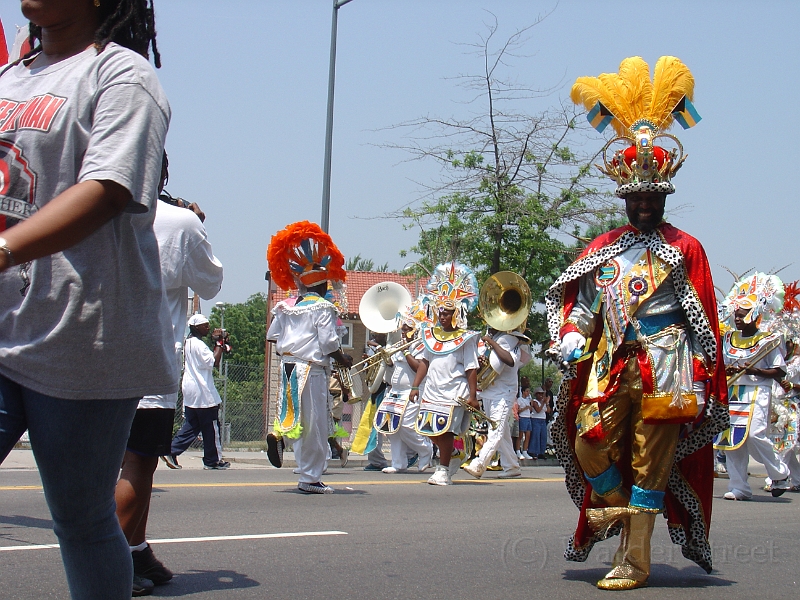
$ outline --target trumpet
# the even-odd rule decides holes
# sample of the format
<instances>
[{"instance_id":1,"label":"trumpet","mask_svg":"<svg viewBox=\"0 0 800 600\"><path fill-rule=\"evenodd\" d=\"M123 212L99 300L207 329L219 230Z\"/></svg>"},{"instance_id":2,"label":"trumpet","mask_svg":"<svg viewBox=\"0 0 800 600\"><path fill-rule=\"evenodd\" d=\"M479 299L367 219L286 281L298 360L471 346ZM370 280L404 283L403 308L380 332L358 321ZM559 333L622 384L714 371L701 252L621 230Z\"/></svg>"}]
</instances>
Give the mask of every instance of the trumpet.
<instances>
[{"instance_id":1,"label":"trumpet","mask_svg":"<svg viewBox=\"0 0 800 600\"><path fill-rule=\"evenodd\" d=\"M368 381L370 369L376 369L382 360L388 366L391 361L391 356L408 348L415 343L419 338L415 338L406 342L401 341L385 348L378 346L375 350L375 354L354 364L351 369L351 375L357 375L365 372L368 373L367 377Z\"/></svg>"},{"instance_id":2,"label":"trumpet","mask_svg":"<svg viewBox=\"0 0 800 600\"><path fill-rule=\"evenodd\" d=\"M497 422L492 419L482 411L474 407L469 404L462 398L457 398L456 400L457 404L479 418L488 422L493 430L497 429L498 425Z\"/></svg>"}]
</instances>

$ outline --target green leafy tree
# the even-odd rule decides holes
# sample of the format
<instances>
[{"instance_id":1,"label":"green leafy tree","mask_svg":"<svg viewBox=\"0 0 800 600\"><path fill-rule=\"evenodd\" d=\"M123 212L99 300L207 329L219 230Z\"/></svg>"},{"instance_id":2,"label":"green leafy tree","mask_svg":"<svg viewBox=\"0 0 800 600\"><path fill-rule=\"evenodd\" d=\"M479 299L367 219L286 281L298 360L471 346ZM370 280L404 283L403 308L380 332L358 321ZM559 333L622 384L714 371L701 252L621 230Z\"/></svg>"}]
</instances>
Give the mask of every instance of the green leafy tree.
<instances>
[{"instance_id":1,"label":"green leafy tree","mask_svg":"<svg viewBox=\"0 0 800 600\"><path fill-rule=\"evenodd\" d=\"M567 102L531 117L513 108L520 102L549 92L527 88L502 75L511 60L528 40L530 31L540 20L498 44L495 40L497 29L496 21L472 48L483 63L481 73L459 77L461 85L472 94L471 104L477 106L474 116L463 120L426 117L396 126L414 129L412 143L400 147L417 159L438 161L443 170L439 181L429 184L420 202L393 215L419 231L419 242L409 250L421 256L415 269L422 271L456 258L474 268L480 282L501 269L516 272L528 281L534 301L541 301L548 286L571 261L575 251L566 242L572 232L588 229L621 214L611 194L600 189L592 165L598 154L581 151L589 128L578 109ZM546 339L544 319L541 313L528 320L533 340Z\"/></svg>"},{"instance_id":2,"label":"green leafy tree","mask_svg":"<svg viewBox=\"0 0 800 600\"><path fill-rule=\"evenodd\" d=\"M373 260L371 259L362 258L360 253L355 256L347 260L344 268L349 271L380 272L388 272L389 268L388 263L381 265L376 268Z\"/></svg>"},{"instance_id":3,"label":"green leafy tree","mask_svg":"<svg viewBox=\"0 0 800 600\"><path fill-rule=\"evenodd\" d=\"M244 303L228 304L224 305L224 325L230 336L230 341L233 351L224 358L234 364L263 365L265 356L266 320L266 294L258 293L249 297ZM212 310L209 320L212 329L220 327L222 313L216 305Z\"/></svg>"}]
</instances>

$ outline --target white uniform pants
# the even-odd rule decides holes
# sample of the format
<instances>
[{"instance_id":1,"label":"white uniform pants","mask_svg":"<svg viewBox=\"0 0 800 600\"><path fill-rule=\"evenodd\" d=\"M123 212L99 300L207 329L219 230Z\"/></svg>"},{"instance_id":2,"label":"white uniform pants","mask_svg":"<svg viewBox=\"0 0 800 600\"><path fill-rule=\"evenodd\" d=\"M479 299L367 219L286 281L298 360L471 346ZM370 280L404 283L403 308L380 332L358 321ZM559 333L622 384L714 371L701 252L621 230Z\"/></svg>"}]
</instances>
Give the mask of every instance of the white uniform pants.
<instances>
[{"instance_id":1,"label":"white uniform pants","mask_svg":"<svg viewBox=\"0 0 800 600\"><path fill-rule=\"evenodd\" d=\"M299 483L315 483L320 481L324 470L330 449L328 442L328 376L323 368L314 366L311 370L301 396L301 415L302 433L299 439L299 448L295 445L295 456L299 473Z\"/></svg>"},{"instance_id":2,"label":"white uniform pants","mask_svg":"<svg viewBox=\"0 0 800 600\"><path fill-rule=\"evenodd\" d=\"M765 407L761 397L756 400L746 440L737 450L725 450L726 465L729 476L728 490L739 496L752 497L752 491L748 481L748 465L750 456L765 466L768 475L773 481L786 478L789 474L789 469L776 453L772 443L766 436L769 411L769 394L765 394L767 402Z\"/></svg>"},{"instance_id":3,"label":"white uniform pants","mask_svg":"<svg viewBox=\"0 0 800 600\"><path fill-rule=\"evenodd\" d=\"M417 454L419 458L418 466L421 469L431 465L433 448L429 438L418 433L415 429L415 424L419 411L419 402L413 403L409 402L406 407L400 428L393 434L388 436L390 440L392 462L391 466L398 470L406 470L410 456Z\"/></svg>"},{"instance_id":4,"label":"white uniform pants","mask_svg":"<svg viewBox=\"0 0 800 600\"><path fill-rule=\"evenodd\" d=\"M520 465L512 444L509 419L511 411L512 398L484 399L482 399L488 416L498 424L496 429L489 428L487 439L482 447L478 456L479 464L486 467L496 451L500 453L500 463L504 470L512 468L518 468Z\"/></svg>"}]
</instances>

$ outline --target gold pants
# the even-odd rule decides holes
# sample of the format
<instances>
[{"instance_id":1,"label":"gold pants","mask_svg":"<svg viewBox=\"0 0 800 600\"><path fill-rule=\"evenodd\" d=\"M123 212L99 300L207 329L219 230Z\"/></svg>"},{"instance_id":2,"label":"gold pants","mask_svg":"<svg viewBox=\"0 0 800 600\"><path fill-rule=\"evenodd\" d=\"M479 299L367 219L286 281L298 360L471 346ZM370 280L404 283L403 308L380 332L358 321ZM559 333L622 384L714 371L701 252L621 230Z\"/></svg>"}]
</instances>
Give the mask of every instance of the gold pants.
<instances>
[{"instance_id":1,"label":"gold pants","mask_svg":"<svg viewBox=\"0 0 800 600\"><path fill-rule=\"evenodd\" d=\"M597 477L620 459L622 452L621 446L629 431L631 443L631 465L635 485L645 490L665 491L678 440L680 424L647 425L642 422L642 385L638 362L635 355L629 359L622 373L619 389L600 409L604 438L596 443L589 442L580 436L576 436L575 451L581 467L589 477Z\"/></svg>"}]
</instances>

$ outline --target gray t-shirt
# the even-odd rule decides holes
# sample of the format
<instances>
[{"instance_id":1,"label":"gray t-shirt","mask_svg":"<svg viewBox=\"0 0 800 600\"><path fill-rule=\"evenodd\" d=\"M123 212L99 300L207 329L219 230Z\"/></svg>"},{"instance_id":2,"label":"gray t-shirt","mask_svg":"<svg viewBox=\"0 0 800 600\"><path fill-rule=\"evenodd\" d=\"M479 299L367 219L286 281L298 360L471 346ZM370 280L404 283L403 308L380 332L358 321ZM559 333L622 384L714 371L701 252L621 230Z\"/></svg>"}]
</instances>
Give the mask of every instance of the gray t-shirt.
<instances>
[{"instance_id":1,"label":"gray t-shirt","mask_svg":"<svg viewBox=\"0 0 800 600\"><path fill-rule=\"evenodd\" d=\"M93 46L79 54L51 65L43 53L28 67L21 64L11 67L0 78L0 232L31 215L74 184L91 180L112 180L128 189L133 197L126 211L71 248L23 265L14 266L0 274L0 373L22 385L43 394L66 399L116 399L176 391L178 379L175 360L166 350L172 346L170 321L162 288L158 249L152 226L164 143L170 116L169 104L148 61L134 52L111 43L100 55Z\"/></svg>"}]
</instances>

